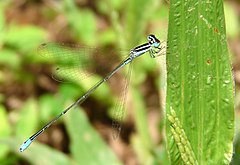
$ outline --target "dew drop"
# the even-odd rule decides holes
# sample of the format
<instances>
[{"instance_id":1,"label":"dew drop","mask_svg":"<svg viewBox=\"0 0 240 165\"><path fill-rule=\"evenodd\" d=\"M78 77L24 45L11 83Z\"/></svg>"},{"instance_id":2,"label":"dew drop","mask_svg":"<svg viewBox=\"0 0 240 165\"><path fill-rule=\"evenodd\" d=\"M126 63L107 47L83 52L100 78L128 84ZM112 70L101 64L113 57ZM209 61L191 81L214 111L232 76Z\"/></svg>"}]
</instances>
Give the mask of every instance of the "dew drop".
<instances>
[{"instance_id":1,"label":"dew drop","mask_svg":"<svg viewBox=\"0 0 240 165\"><path fill-rule=\"evenodd\" d=\"M233 129L234 127L234 125L232 121L230 120L228 120L227 124L228 122L227 127L229 129Z\"/></svg>"},{"instance_id":2,"label":"dew drop","mask_svg":"<svg viewBox=\"0 0 240 165\"><path fill-rule=\"evenodd\" d=\"M229 104L229 100L230 99L226 98L222 100L227 104Z\"/></svg>"},{"instance_id":3,"label":"dew drop","mask_svg":"<svg viewBox=\"0 0 240 165\"><path fill-rule=\"evenodd\" d=\"M192 75L192 80L195 80L196 76L194 75Z\"/></svg>"},{"instance_id":4,"label":"dew drop","mask_svg":"<svg viewBox=\"0 0 240 165\"><path fill-rule=\"evenodd\" d=\"M229 84L230 82L230 80L224 80L225 85L226 84Z\"/></svg>"},{"instance_id":5,"label":"dew drop","mask_svg":"<svg viewBox=\"0 0 240 165\"><path fill-rule=\"evenodd\" d=\"M207 80L206 84L209 85L212 83L212 76L208 76L207 79Z\"/></svg>"}]
</instances>

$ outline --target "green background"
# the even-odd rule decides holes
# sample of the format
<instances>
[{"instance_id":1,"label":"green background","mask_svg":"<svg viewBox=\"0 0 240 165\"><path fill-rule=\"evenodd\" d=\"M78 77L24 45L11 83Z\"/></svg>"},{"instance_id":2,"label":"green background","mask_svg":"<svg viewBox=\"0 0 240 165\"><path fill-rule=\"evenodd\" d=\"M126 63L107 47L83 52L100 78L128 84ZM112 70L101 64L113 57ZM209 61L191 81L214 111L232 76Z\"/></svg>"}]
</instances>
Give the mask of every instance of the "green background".
<instances>
[{"instance_id":1,"label":"green background","mask_svg":"<svg viewBox=\"0 0 240 165\"><path fill-rule=\"evenodd\" d=\"M120 137L116 140L111 139L111 121L114 117L114 91L119 89L118 83L106 84L98 90L82 106L72 110L45 132L23 153L18 152L22 142L61 112L66 107L72 103L90 87L92 82L75 79L70 83L61 83L54 81L51 77L51 66L49 62L38 54L36 50L41 43L51 42L76 43L101 48L106 55L113 51L115 56L123 54L119 50L127 50L146 41L147 34L154 34L162 41L167 41L168 24L169 2L154 0L123 0L99 0L81 1L63 0L59 1L51 0L42 1L38 0L6 0L0 2L0 164L86 164L101 164L105 165L124 164L130 165L135 164L168 164L167 152L165 146L164 113L165 99L165 82L166 78L165 56L152 59L147 55L136 60L132 68L131 78L125 103L126 110L123 121L123 125ZM240 1L224 1L227 36L235 80L235 99L236 129L234 143L235 154L231 163L235 165L240 164L240 94L239 90L240 80L240 32L239 28L240 6ZM96 74L92 78L101 78L102 74Z\"/></svg>"}]
</instances>

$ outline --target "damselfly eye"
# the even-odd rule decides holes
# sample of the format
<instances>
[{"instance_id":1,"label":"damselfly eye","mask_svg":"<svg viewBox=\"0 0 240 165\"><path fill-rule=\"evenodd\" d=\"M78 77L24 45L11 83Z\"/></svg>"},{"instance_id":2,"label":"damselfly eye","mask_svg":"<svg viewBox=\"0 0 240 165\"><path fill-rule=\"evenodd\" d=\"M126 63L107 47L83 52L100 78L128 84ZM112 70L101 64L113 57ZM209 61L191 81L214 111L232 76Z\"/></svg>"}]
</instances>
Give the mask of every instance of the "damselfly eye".
<instances>
[{"instance_id":1,"label":"damselfly eye","mask_svg":"<svg viewBox=\"0 0 240 165\"><path fill-rule=\"evenodd\" d=\"M160 42L155 36L151 34L151 35L148 36L148 40L149 44L153 46L153 47L157 47L156 48L160 46L161 43Z\"/></svg>"},{"instance_id":2,"label":"damselfly eye","mask_svg":"<svg viewBox=\"0 0 240 165\"><path fill-rule=\"evenodd\" d=\"M158 48L160 45L161 44L160 41L158 42L154 42L152 45L156 48Z\"/></svg>"},{"instance_id":3,"label":"damselfly eye","mask_svg":"<svg viewBox=\"0 0 240 165\"><path fill-rule=\"evenodd\" d=\"M160 45L160 41L153 35L152 34L148 36L148 38L149 44L154 45L152 46L157 47L157 45Z\"/></svg>"},{"instance_id":4,"label":"damselfly eye","mask_svg":"<svg viewBox=\"0 0 240 165\"><path fill-rule=\"evenodd\" d=\"M148 36L148 41L152 43L153 41L154 43L154 39L157 38L155 36L151 34L151 35Z\"/></svg>"}]
</instances>

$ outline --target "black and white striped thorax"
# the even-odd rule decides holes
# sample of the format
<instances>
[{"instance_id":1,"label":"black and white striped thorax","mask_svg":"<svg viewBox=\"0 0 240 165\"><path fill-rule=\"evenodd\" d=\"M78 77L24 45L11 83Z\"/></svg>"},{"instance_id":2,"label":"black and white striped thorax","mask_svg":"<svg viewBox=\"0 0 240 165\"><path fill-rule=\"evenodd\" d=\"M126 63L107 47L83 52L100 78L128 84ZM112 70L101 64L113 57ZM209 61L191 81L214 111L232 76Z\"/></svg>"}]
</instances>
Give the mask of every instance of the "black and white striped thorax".
<instances>
[{"instance_id":1,"label":"black and white striped thorax","mask_svg":"<svg viewBox=\"0 0 240 165\"><path fill-rule=\"evenodd\" d=\"M130 51L130 58L134 59L134 58L138 57L147 52L149 52L152 58L153 56L154 58L154 54L157 52L153 50L155 49L159 49L157 50L161 49L159 48L161 44L161 43L155 36L151 34L152 35L149 35L147 39L148 39L148 43L143 44L134 48Z\"/></svg>"},{"instance_id":2,"label":"black and white striped thorax","mask_svg":"<svg viewBox=\"0 0 240 165\"><path fill-rule=\"evenodd\" d=\"M151 45L148 43L144 43L146 44L143 44L134 48L130 51L130 56L133 58L135 58L147 52L151 49Z\"/></svg>"}]
</instances>

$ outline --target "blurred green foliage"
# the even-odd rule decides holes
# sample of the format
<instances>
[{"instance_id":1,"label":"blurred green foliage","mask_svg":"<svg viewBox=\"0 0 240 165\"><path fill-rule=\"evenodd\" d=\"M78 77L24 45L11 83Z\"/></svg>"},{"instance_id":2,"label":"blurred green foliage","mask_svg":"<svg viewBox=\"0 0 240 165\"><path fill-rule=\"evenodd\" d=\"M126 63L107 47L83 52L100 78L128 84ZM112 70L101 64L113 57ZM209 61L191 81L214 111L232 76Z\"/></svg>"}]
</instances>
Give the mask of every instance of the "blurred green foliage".
<instances>
[{"instance_id":1,"label":"blurred green foliage","mask_svg":"<svg viewBox=\"0 0 240 165\"><path fill-rule=\"evenodd\" d=\"M93 95L83 108L76 108L62 118L39 138L42 143L36 141L23 153L19 153L19 148L23 141L52 119L84 93L91 85L90 80L86 81L73 80L73 83L60 83L51 81L50 62L39 56L36 50L41 43L52 41L69 42L115 50L132 48L138 44L146 42L146 36L151 33L166 41L167 34L168 6L167 2L155 0L123 0L76 1L70 0L53 1L29 0L5 0L0 2L0 106L0 164L6 165L19 164L88 164L102 164L106 165L123 164L169 164L164 142L162 111L159 107L153 111L146 108L155 100L159 104L159 97L152 97L143 92L148 90L152 93L157 94L159 90L164 90L164 86L160 82L158 69L160 64L159 60L155 60L145 57L138 59L135 63L132 71L131 82L128 96L131 100L130 107L126 113L124 120L126 127L122 131L123 137L116 141L110 140L97 131L101 125L98 120L86 117L93 113L101 113L101 107L105 107L108 116L107 121L115 117L111 115L114 108L113 98L110 85L106 84L98 90ZM234 25L228 33L232 36L240 34ZM232 18L227 24L232 24L236 19L226 13L226 18ZM159 115L156 123L150 116L151 112L154 116ZM148 122L153 121L152 127L156 127L154 134ZM233 160L234 165L239 163L237 155ZM102 76L94 75L93 80ZM234 152L240 153L239 146ZM236 137L236 147L240 144ZM91 108L91 113L87 110ZM130 131L126 128L131 127ZM103 129L109 128L105 126Z\"/></svg>"},{"instance_id":2,"label":"blurred green foliage","mask_svg":"<svg viewBox=\"0 0 240 165\"><path fill-rule=\"evenodd\" d=\"M146 41L147 32L155 33L159 38L166 38L166 35L159 29L146 30L148 25L157 21L153 13L157 13L160 5L158 1L154 0L148 1L139 1L135 0L127 2L123 2L119 0L112 1L108 0L104 1L90 1L83 4L70 0L65 0L56 2L52 1L28 1L22 1L22 4L15 1L9 1L1 2L0 27L1 44L0 57L1 72L0 81L5 90L1 88L2 93L0 98L2 103L0 116L1 120L0 130L1 136L0 140L1 144L0 164L19 164L26 162L33 164L122 164L113 151L111 151L104 140L99 135L90 123L83 110L76 109L57 122L59 126L64 125L67 135L62 135L55 140L62 138L63 145L68 145L60 150L54 149L49 147L45 144L34 142L25 153L19 153L19 145L30 135L39 129L48 122L66 107L85 92L91 85L90 80L86 81L78 81L81 79L72 79L74 83L69 83L53 84L50 79L41 82L42 75L41 66L52 63L42 58L35 50L41 43L50 41L73 42L91 46L104 47L111 47L128 49L138 44ZM147 124L146 107L143 96L138 89L141 84L146 81L147 73L153 73L157 66L157 62L153 60L147 60L140 59L136 68L134 68L134 74L138 75L132 78L132 83L136 85L130 91L134 90L134 97L139 98L139 102L134 109L139 109L139 112L135 112L137 124L136 125L138 134L135 135L129 143L136 150L137 156L142 158L138 162L142 164L149 164L162 162L166 160L166 154L163 149L162 144L155 148L149 133L149 129ZM114 105L109 97L111 93L109 86L106 84L93 94L93 99L108 107L110 117L115 108ZM162 23L166 25L167 19L167 8L164 13L158 13L158 15L162 15ZM13 88L21 92L8 94L8 88ZM52 89L51 85L58 88L56 94L51 93L48 88ZM37 17L33 19L35 23L27 22L31 20L31 14L37 13ZM44 134L40 139L54 146L55 143L44 139ZM17 101L16 105L11 104L15 97ZM27 9L34 10L25 15ZM100 77L100 75L95 75L93 79ZM19 88L23 88L26 92L22 92ZM151 9L147 6L154 4ZM14 11L16 15L10 15ZM51 73L47 71L49 78ZM143 9L149 12L142 12ZM123 161L130 161L124 158ZM50 86L45 84L50 82ZM52 132L51 128L47 131ZM163 7L167 7L166 3Z\"/></svg>"}]
</instances>

